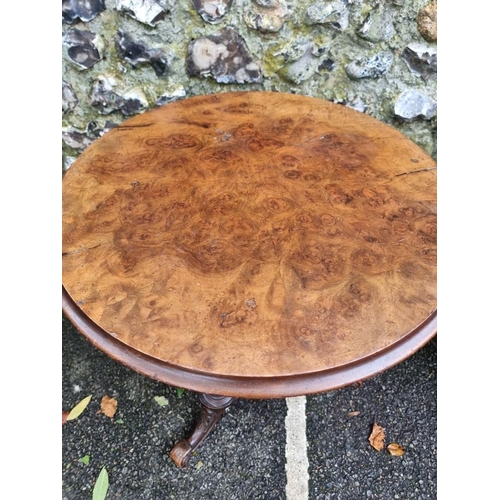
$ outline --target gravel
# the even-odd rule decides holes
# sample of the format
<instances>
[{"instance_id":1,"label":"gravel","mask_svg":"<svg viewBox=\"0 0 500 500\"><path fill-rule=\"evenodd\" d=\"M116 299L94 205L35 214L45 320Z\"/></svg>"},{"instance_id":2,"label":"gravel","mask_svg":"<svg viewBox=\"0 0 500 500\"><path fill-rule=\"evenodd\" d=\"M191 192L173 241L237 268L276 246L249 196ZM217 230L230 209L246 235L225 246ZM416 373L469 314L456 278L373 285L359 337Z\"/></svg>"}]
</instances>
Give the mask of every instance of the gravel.
<instances>
[{"instance_id":1,"label":"gravel","mask_svg":"<svg viewBox=\"0 0 500 500\"><path fill-rule=\"evenodd\" d=\"M119 364L95 348L63 316L62 367L62 409L68 411L85 396L92 395L91 401L82 414L62 426L62 500L91 500L94 482L103 466L109 472L109 488L106 500L184 500L188 498L227 500L286 499L285 447L286 435L284 423L287 409L285 400L235 400L207 440L195 453L186 469L178 469L167 455L170 447L189 432L198 415L199 403L195 393L186 390L179 398L177 389L146 378ZM436 437L437 421L436 338L411 357L393 368L362 383L322 394L307 397L306 409L309 469L309 500L410 499L435 499L437 482ZM377 451L370 446L368 439L374 421L385 428L386 444L399 443L405 450L404 456L391 456L387 450ZM100 412L100 401L105 394L118 400L118 408L113 420ZM154 396L165 396L167 404L160 407ZM90 457L87 465L80 461L86 455ZM352 417L349 412L360 412Z\"/></svg>"}]
</instances>

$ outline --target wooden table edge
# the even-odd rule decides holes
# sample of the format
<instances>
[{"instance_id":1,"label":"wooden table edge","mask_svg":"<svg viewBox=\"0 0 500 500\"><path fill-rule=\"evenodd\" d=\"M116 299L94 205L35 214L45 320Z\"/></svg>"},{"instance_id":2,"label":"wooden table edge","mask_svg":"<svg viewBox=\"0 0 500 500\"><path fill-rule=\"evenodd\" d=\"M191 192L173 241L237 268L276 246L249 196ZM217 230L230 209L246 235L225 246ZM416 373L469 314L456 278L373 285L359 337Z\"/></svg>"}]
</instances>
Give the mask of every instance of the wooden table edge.
<instances>
[{"instance_id":1,"label":"wooden table edge","mask_svg":"<svg viewBox=\"0 0 500 500\"><path fill-rule=\"evenodd\" d=\"M154 358L136 350L110 335L89 318L76 304L63 286L62 293L62 308L63 312L76 329L93 345L116 361L143 375L171 386L208 394L253 399L280 398L312 394L334 390L371 377L392 367L411 356L435 336L437 332L437 310L413 330L396 342L379 351L361 359L331 369L303 374L274 377L241 377L203 373L176 366Z\"/></svg>"}]
</instances>

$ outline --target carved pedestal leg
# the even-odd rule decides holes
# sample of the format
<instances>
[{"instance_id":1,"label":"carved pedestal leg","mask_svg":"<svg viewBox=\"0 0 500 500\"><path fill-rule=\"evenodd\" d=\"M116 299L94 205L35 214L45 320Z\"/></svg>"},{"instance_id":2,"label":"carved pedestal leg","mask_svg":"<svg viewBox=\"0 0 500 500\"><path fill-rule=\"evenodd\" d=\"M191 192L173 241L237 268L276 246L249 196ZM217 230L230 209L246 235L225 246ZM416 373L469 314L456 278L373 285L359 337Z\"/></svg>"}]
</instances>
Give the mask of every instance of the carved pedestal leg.
<instances>
[{"instance_id":1,"label":"carved pedestal leg","mask_svg":"<svg viewBox=\"0 0 500 500\"><path fill-rule=\"evenodd\" d=\"M225 396L221 396L205 394L199 394L201 405L201 414L195 428L189 437L180 441L174 446L170 452L170 457L178 467L185 467L191 457L193 452L204 440L224 413L225 409L233 402L233 398Z\"/></svg>"}]
</instances>

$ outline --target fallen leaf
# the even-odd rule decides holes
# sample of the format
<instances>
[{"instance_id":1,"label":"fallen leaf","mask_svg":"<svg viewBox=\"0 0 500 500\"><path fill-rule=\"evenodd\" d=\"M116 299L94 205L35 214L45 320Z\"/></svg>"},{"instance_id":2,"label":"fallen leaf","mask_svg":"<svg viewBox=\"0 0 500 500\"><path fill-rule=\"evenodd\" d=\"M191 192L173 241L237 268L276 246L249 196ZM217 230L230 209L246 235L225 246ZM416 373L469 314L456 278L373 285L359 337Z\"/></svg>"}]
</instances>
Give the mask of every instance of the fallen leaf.
<instances>
[{"instance_id":1,"label":"fallen leaf","mask_svg":"<svg viewBox=\"0 0 500 500\"><path fill-rule=\"evenodd\" d=\"M380 451L384 448L385 430L381 426L374 422L373 426L372 431L369 437L369 441L372 447L378 451Z\"/></svg>"},{"instance_id":2,"label":"fallen leaf","mask_svg":"<svg viewBox=\"0 0 500 500\"><path fill-rule=\"evenodd\" d=\"M396 456L401 456L404 454L404 450L403 447L396 443L392 443L387 446L387 449L391 455Z\"/></svg>"},{"instance_id":3,"label":"fallen leaf","mask_svg":"<svg viewBox=\"0 0 500 500\"><path fill-rule=\"evenodd\" d=\"M105 467L103 467L100 472L93 489L92 496L92 500L104 500L106 496L109 485L109 478L108 473Z\"/></svg>"},{"instance_id":4,"label":"fallen leaf","mask_svg":"<svg viewBox=\"0 0 500 500\"><path fill-rule=\"evenodd\" d=\"M163 407L164 406L168 405L168 400L164 397L166 396L155 396L154 399L157 403L158 404Z\"/></svg>"},{"instance_id":5,"label":"fallen leaf","mask_svg":"<svg viewBox=\"0 0 500 500\"><path fill-rule=\"evenodd\" d=\"M176 388L178 398L181 398L183 394L185 391L185 389L180 388Z\"/></svg>"},{"instance_id":6,"label":"fallen leaf","mask_svg":"<svg viewBox=\"0 0 500 500\"><path fill-rule=\"evenodd\" d=\"M200 459L200 461L198 461L195 467L196 470L200 469L203 465L203 463Z\"/></svg>"},{"instance_id":7,"label":"fallen leaf","mask_svg":"<svg viewBox=\"0 0 500 500\"><path fill-rule=\"evenodd\" d=\"M101 411L107 416L112 419L114 416L117 410L117 400L113 398L106 395L102 397L101 404Z\"/></svg>"},{"instance_id":8,"label":"fallen leaf","mask_svg":"<svg viewBox=\"0 0 500 500\"><path fill-rule=\"evenodd\" d=\"M69 415L69 412L65 411L62 411L62 425L64 425L66 423L68 415Z\"/></svg>"},{"instance_id":9,"label":"fallen leaf","mask_svg":"<svg viewBox=\"0 0 500 500\"><path fill-rule=\"evenodd\" d=\"M358 415L361 413L358 411L354 411L350 412L346 415L349 417L353 417Z\"/></svg>"},{"instance_id":10,"label":"fallen leaf","mask_svg":"<svg viewBox=\"0 0 500 500\"><path fill-rule=\"evenodd\" d=\"M66 418L66 420L72 420L78 418L85 409L89 403L92 397L92 395L90 395L85 398L78 403L69 413Z\"/></svg>"},{"instance_id":11,"label":"fallen leaf","mask_svg":"<svg viewBox=\"0 0 500 500\"><path fill-rule=\"evenodd\" d=\"M118 419L114 422L117 424L122 424L125 422L121 419Z\"/></svg>"},{"instance_id":12,"label":"fallen leaf","mask_svg":"<svg viewBox=\"0 0 500 500\"><path fill-rule=\"evenodd\" d=\"M88 465L90 458L90 456L89 455L85 455L85 456L79 459L79 462L83 463L84 465Z\"/></svg>"}]
</instances>

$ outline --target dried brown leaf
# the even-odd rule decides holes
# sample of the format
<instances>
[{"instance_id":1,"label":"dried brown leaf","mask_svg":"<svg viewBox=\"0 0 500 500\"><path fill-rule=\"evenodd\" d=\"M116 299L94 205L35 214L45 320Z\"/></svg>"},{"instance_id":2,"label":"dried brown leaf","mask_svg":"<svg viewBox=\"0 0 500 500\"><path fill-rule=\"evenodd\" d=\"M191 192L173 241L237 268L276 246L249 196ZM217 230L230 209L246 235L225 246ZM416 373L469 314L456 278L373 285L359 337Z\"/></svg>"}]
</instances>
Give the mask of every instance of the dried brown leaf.
<instances>
[{"instance_id":1,"label":"dried brown leaf","mask_svg":"<svg viewBox=\"0 0 500 500\"><path fill-rule=\"evenodd\" d=\"M69 415L69 412L65 411L62 411L62 425L64 425L66 423L68 415Z\"/></svg>"},{"instance_id":2,"label":"dried brown leaf","mask_svg":"<svg viewBox=\"0 0 500 500\"><path fill-rule=\"evenodd\" d=\"M369 437L369 441L372 447L378 451L380 451L384 448L385 430L381 426L374 422L373 426L372 431Z\"/></svg>"},{"instance_id":3,"label":"dried brown leaf","mask_svg":"<svg viewBox=\"0 0 500 500\"><path fill-rule=\"evenodd\" d=\"M102 397L101 404L101 411L107 416L112 419L114 416L116 412L117 408L117 400L113 398L106 395Z\"/></svg>"},{"instance_id":4,"label":"dried brown leaf","mask_svg":"<svg viewBox=\"0 0 500 500\"><path fill-rule=\"evenodd\" d=\"M396 443L392 443L387 446L387 449L391 455L396 456L402 456L404 453L404 448L400 445Z\"/></svg>"}]
</instances>

